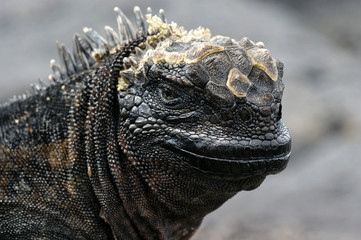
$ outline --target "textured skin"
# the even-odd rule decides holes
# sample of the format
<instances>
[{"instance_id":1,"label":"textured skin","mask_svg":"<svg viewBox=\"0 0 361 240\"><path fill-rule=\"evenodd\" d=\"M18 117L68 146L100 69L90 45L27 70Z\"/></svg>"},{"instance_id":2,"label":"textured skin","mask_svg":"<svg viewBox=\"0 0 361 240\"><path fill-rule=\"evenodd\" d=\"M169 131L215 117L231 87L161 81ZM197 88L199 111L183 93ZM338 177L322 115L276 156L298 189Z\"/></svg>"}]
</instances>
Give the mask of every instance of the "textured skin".
<instances>
[{"instance_id":1,"label":"textured skin","mask_svg":"<svg viewBox=\"0 0 361 240\"><path fill-rule=\"evenodd\" d=\"M168 25L152 25L150 21L160 21L156 18L148 18L149 30L137 35L133 40L123 44L116 50L101 52L101 42L96 42L99 48L92 57L86 56L88 65L83 70L71 69L65 52L59 51L64 58L65 68L51 85L34 90L34 94L0 106L0 239L189 239L199 226L204 216L218 207L241 190L251 190L259 186L267 175L277 173L285 168L290 154L290 137L287 129L281 122L281 101L283 89L282 77L283 65L273 60L261 44L256 44L246 39L238 42L226 37L209 38L206 31L195 38L196 32L179 39L175 26L169 33Z\"/></svg>"}]
</instances>

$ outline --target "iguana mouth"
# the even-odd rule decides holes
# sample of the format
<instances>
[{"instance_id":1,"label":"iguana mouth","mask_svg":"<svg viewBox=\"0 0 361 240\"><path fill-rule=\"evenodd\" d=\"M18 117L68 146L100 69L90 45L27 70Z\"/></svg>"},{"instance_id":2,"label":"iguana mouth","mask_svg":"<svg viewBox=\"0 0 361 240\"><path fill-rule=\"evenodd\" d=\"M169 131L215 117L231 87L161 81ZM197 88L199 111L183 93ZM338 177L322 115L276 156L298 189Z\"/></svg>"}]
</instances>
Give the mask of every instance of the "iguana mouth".
<instances>
[{"instance_id":1,"label":"iguana mouth","mask_svg":"<svg viewBox=\"0 0 361 240\"><path fill-rule=\"evenodd\" d=\"M181 144L173 139L166 142L165 147L169 150L180 155L189 166L207 173L213 174L217 176L228 177L234 179L251 177L257 175L265 175L278 173L286 167L291 153L291 140L290 140L273 148L265 149L260 147L254 148L238 146L215 146L209 145L206 147L204 143L200 148L200 144L193 144L189 142L186 144Z\"/></svg>"}]
</instances>

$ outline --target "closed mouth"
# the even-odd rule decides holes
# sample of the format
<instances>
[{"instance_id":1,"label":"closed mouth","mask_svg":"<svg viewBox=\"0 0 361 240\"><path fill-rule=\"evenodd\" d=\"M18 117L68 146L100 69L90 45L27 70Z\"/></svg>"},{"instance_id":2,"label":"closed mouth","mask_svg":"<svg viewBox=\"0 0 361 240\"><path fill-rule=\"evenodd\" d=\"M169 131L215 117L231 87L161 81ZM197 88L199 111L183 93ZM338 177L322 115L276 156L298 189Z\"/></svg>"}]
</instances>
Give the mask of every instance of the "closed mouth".
<instances>
[{"instance_id":1,"label":"closed mouth","mask_svg":"<svg viewBox=\"0 0 361 240\"><path fill-rule=\"evenodd\" d=\"M200 148L187 144L188 147L180 145L175 141L166 141L165 148L183 157L185 163L194 168L204 172L209 173L215 176L221 176L222 178L241 179L261 175L265 176L271 174L276 174L283 170L287 165L291 152L291 141L269 150L259 149L257 148L253 149L245 147L233 147L227 151L222 151L220 147L211 148L209 145L207 151L196 151ZM198 153L207 153L207 155L203 154Z\"/></svg>"}]
</instances>

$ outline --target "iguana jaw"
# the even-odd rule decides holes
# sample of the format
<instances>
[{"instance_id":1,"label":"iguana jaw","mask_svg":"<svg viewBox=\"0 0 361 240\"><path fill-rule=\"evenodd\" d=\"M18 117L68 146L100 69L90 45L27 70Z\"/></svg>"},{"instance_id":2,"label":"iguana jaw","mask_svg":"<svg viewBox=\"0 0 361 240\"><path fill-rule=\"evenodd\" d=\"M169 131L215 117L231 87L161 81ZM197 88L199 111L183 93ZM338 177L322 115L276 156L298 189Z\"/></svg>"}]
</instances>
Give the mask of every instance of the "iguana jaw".
<instances>
[{"instance_id":1,"label":"iguana jaw","mask_svg":"<svg viewBox=\"0 0 361 240\"><path fill-rule=\"evenodd\" d=\"M179 148L175 146L168 145L168 149L182 154L182 156L186 156L187 160L186 163L192 167L207 173L214 175L215 177L220 176L224 178L236 179L240 178L241 179L255 176L256 175L261 175L276 174L283 170L287 166L288 160L290 156L290 152L271 158L257 159L256 160L250 159L237 159L239 160L211 157L205 156ZM290 147L285 146L286 149Z\"/></svg>"},{"instance_id":2,"label":"iguana jaw","mask_svg":"<svg viewBox=\"0 0 361 240\"><path fill-rule=\"evenodd\" d=\"M252 147L239 145L234 145L230 146L217 144L198 143L186 141L178 141L175 139L170 139L165 142L164 147L169 150L182 157L185 163L197 170L207 173L212 177L219 178L219 177L231 179L229 180L243 179L260 175L265 176L271 174L276 174L283 170L287 165L291 150L291 139L287 138L288 134L287 134L285 142L279 144L278 146L266 149L261 146Z\"/></svg>"}]
</instances>

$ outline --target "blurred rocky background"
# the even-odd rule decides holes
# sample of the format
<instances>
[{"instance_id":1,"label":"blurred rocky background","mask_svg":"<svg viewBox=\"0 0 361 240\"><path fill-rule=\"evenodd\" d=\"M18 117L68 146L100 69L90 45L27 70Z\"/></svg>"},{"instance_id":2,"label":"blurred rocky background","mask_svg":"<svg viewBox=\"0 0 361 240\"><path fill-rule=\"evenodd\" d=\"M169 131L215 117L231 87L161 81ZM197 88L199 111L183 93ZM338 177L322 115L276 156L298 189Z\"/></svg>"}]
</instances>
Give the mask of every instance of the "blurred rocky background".
<instances>
[{"instance_id":1,"label":"blurred rocky background","mask_svg":"<svg viewBox=\"0 0 361 240\"><path fill-rule=\"evenodd\" d=\"M103 25L116 26L115 15L112 10L115 5L131 16L133 5L139 5L144 11L148 5L157 10L164 7L168 20L174 21L188 29L201 25L210 28L213 34L227 35L239 40L245 36L255 41L263 41L274 56L286 64L284 79L286 86L283 103L283 119L293 135L293 154L287 169L279 175L271 176L255 191L242 192L205 218L202 226L195 236L194 240L238 239L261 240L355 240L361 237L361 0L303 0L234 0L212 1L208 0L160 1L132 1L128 0L108 1L69 0L57 1L35 0L0 0L0 102L5 101L15 94L20 94L39 78L46 80L50 72L49 60L56 57L55 40L71 45L73 33L80 32L84 26L90 26L103 33Z\"/></svg>"}]
</instances>

